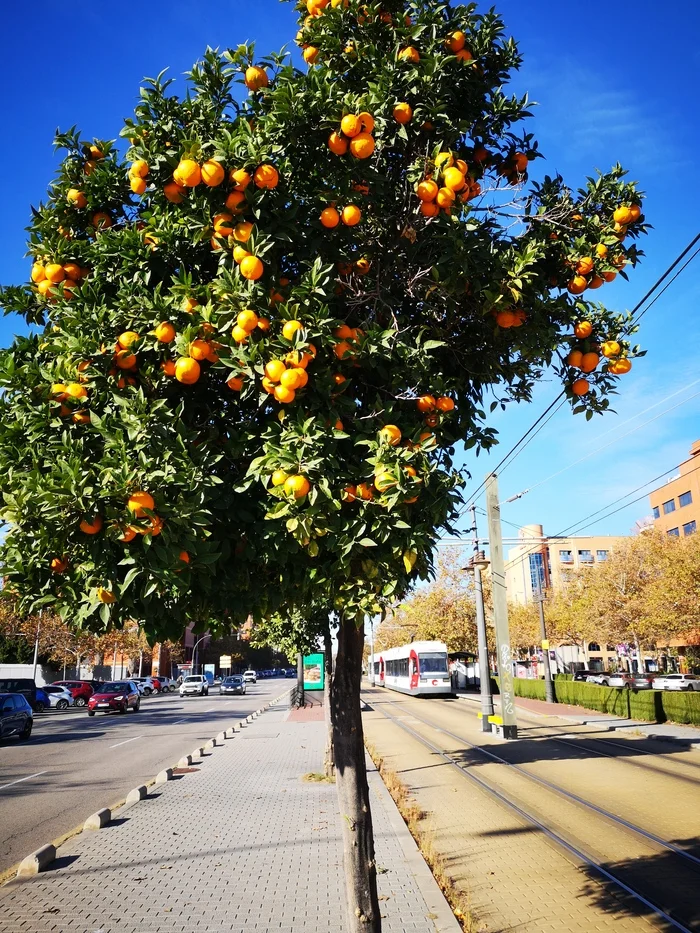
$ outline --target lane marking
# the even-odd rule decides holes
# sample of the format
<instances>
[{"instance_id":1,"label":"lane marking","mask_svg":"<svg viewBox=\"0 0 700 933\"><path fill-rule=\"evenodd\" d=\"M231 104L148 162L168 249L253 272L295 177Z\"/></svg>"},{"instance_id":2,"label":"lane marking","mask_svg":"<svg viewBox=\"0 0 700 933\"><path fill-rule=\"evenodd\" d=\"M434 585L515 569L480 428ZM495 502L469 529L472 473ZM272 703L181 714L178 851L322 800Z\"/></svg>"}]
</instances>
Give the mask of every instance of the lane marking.
<instances>
[{"instance_id":1,"label":"lane marking","mask_svg":"<svg viewBox=\"0 0 700 933\"><path fill-rule=\"evenodd\" d=\"M35 773L26 777L10 782L0 786L0 791L6 788L25 781L29 780L33 778L49 772L45 771Z\"/></svg>"},{"instance_id":2,"label":"lane marking","mask_svg":"<svg viewBox=\"0 0 700 933\"><path fill-rule=\"evenodd\" d=\"M186 719L181 719L171 724L174 725L175 725L183 723L189 721Z\"/></svg>"},{"instance_id":3,"label":"lane marking","mask_svg":"<svg viewBox=\"0 0 700 933\"><path fill-rule=\"evenodd\" d=\"M111 746L108 747L110 748L115 748L133 741L142 737L143 737L143 734L137 736L121 742Z\"/></svg>"}]
</instances>

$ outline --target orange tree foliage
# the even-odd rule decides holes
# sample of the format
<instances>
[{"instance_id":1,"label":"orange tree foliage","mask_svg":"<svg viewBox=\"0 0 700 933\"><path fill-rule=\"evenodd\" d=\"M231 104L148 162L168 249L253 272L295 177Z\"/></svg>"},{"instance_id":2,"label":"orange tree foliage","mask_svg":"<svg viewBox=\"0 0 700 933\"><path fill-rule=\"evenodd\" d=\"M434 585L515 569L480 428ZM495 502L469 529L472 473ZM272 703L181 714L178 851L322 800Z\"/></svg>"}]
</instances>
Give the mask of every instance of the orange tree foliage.
<instances>
[{"instance_id":1,"label":"orange tree foliage","mask_svg":"<svg viewBox=\"0 0 700 933\"><path fill-rule=\"evenodd\" d=\"M4 481L4 574L27 608L52 607L66 620L97 631L138 618L153 638L178 637L189 620L263 618L280 609L322 602L357 619L403 597L416 578L430 575L435 538L454 521L461 477L453 464L456 444L483 450L495 442L486 407L529 400L536 381L551 367L577 412L603 411L634 354L631 321L593 301L593 290L638 262L637 236L645 231L641 195L619 166L571 189L558 174L530 183L528 170L542 154L527 127L528 101L503 90L521 58L496 12L430 2L341 3L312 0L301 12L299 36L307 66L297 70L286 53L255 60L253 46L206 54L190 71L188 93L178 98L162 76L147 81L119 142L83 139L73 128L55 140L66 155L30 225L31 281L2 291L2 306L36 326L0 355L0 460Z\"/></svg>"}]
</instances>

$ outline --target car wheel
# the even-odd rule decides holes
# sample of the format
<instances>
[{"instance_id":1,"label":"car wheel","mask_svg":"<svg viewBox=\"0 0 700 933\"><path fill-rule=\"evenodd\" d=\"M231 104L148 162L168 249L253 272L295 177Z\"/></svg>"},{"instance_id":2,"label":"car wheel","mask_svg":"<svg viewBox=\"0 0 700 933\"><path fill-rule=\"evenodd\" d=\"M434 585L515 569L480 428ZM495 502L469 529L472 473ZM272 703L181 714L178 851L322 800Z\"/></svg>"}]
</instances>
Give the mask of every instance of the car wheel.
<instances>
[{"instance_id":1,"label":"car wheel","mask_svg":"<svg viewBox=\"0 0 700 933\"><path fill-rule=\"evenodd\" d=\"M88 710L88 716L93 717L95 714L95 712L91 710Z\"/></svg>"},{"instance_id":2,"label":"car wheel","mask_svg":"<svg viewBox=\"0 0 700 933\"><path fill-rule=\"evenodd\" d=\"M27 740L31 737L33 722L29 720L20 734L20 740Z\"/></svg>"},{"instance_id":3,"label":"car wheel","mask_svg":"<svg viewBox=\"0 0 700 933\"><path fill-rule=\"evenodd\" d=\"M119 711L120 714L126 714L128 710L128 707L126 703L125 703L120 706Z\"/></svg>"},{"instance_id":4,"label":"car wheel","mask_svg":"<svg viewBox=\"0 0 700 933\"><path fill-rule=\"evenodd\" d=\"M149 696L152 692L153 691L149 688L145 688L147 689L144 689L144 694L145 696Z\"/></svg>"},{"instance_id":5,"label":"car wheel","mask_svg":"<svg viewBox=\"0 0 700 933\"><path fill-rule=\"evenodd\" d=\"M57 710L64 710L68 708L69 704L67 700L63 699L64 700L59 700L56 705Z\"/></svg>"},{"instance_id":6,"label":"car wheel","mask_svg":"<svg viewBox=\"0 0 700 933\"><path fill-rule=\"evenodd\" d=\"M35 705L35 712L38 713L42 713L45 709L45 705L42 701L37 701Z\"/></svg>"},{"instance_id":7,"label":"car wheel","mask_svg":"<svg viewBox=\"0 0 700 933\"><path fill-rule=\"evenodd\" d=\"M76 699L75 697L74 705L78 707L85 707L87 702L84 697L77 697Z\"/></svg>"}]
</instances>

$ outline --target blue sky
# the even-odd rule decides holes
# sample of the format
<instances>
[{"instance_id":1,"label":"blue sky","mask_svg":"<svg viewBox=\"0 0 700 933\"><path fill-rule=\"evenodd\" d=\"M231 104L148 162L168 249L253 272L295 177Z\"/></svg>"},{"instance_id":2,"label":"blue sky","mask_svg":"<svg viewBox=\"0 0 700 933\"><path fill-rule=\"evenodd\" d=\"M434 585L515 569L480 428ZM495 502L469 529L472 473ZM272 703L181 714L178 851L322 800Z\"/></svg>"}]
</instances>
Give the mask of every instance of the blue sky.
<instances>
[{"instance_id":1,"label":"blue sky","mask_svg":"<svg viewBox=\"0 0 700 933\"><path fill-rule=\"evenodd\" d=\"M596 168L606 169L619 159L647 193L646 216L655 228L642 244L648 257L627 283L620 279L597 294L616 310L630 309L700 228L697 209L697 154L700 144L695 95L700 75L700 11L686 0L666 0L662 17L651 2L620 0L609 9L572 0L556 5L549 0L502 0L498 5L526 60L512 87L540 103L530 124L548 161L536 163L543 172L560 171L574 188ZM155 0L125 21L110 5L76 0L69 15L57 14L53 4L40 0L32 5L13 4L4 15L3 55L0 61L5 143L0 152L0 176L4 181L0 229L0 283L26 281L29 265L23 257L29 206L39 202L54 171L53 132L76 124L87 137L114 138L136 102L140 80L167 67L183 89L182 75L208 46L230 47L254 39L261 55L292 41L296 30L293 7L273 0L221 0L216 6ZM639 340L649 352L621 382L614 413L588 423L563 408L501 476L501 499L528 488L599 448L604 449L503 508L503 519L516 524L539 522L553 535L667 470L670 476L700 433L700 387L697 355L700 344L699 256L644 317ZM495 420L502 442L490 457L469 458L474 488L560 390L555 382L542 382L532 405L512 409ZM592 534L624 534L650 509L644 500L589 528ZM57 21L63 37L46 45L40 61L35 54L38 24ZM0 344L7 345L24 324L12 318L0 320Z\"/></svg>"}]
</instances>

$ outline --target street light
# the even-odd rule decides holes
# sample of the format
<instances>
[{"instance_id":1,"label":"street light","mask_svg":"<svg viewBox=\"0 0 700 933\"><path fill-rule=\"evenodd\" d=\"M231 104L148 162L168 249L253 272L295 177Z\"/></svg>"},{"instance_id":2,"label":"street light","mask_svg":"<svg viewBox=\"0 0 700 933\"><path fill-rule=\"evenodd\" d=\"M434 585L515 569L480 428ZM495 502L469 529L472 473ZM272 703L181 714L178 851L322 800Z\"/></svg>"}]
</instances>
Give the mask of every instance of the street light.
<instances>
[{"instance_id":1,"label":"street light","mask_svg":"<svg viewBox=\"0 0 700 933\"><path fill-rule=\"evenodd\" d=\"M211 637L210 634L205 634L197 640L193 648L192 663L192 674L196 674L196 651L199 644L204 640Z\"/></svg>"},{"instance_id":2,"label":"street light","mask_svg":"<svg viewBox=\"0 0 700 933\"><path fill-rule=\"evenodd\" d=\"M479 540L477 536L476 513L476 508L473 503L470 507L472 519L472 525L474 552L467 564L463 569L474 573L476 617L478 647L482 732L492 732L490 718L494 715L494 709L490 673L481 571L489 567L489 562L483 551L479 550Z\"/></svg>"}]
</instances>

